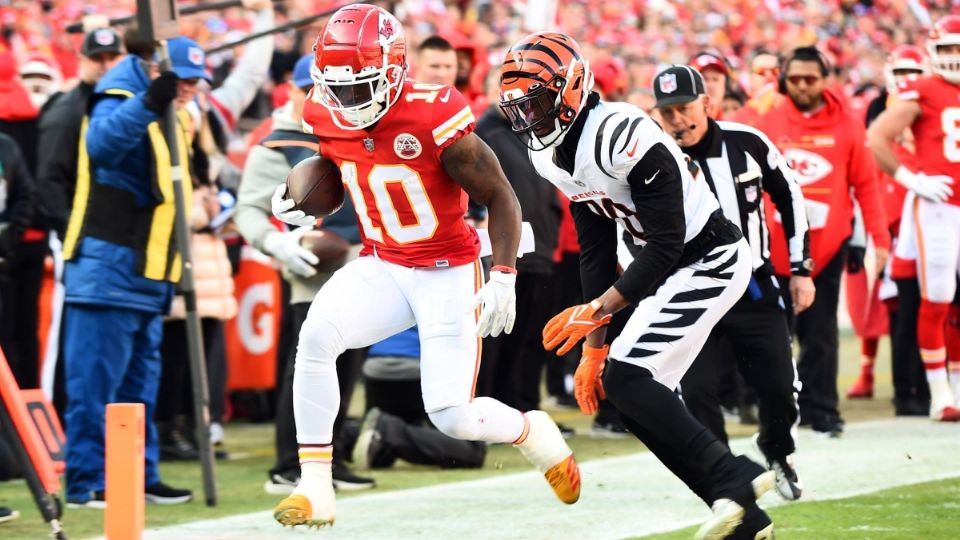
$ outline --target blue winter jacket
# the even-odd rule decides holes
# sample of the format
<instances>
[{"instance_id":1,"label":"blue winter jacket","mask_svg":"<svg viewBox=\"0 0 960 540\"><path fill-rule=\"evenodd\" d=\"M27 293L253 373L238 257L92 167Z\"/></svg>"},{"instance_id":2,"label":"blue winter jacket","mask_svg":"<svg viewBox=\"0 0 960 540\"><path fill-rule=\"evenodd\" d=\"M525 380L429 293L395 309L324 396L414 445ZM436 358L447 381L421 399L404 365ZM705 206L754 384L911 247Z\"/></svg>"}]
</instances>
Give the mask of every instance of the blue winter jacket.
<instances>
[{"instance_id":1,"label":"blue winter jacket","mask_svg":"<svg viewBox=\"0 0 960 540\"><path fill-rule=\"evenodd\" d=\"M156 206L159 202L152 189L151 158L147 128L150 123L158 120L158 115L145 107L144 96L150 82L137 57L130 54L104 76L95 89L86 140L87 149L96 182L133 192L138 207ZM65 265L66 303L110 306L156 313L167 312L175 290L172 282L145 278L137 269L137 255L132 248L91 237L82 237L77 246L75 256Z\"/></svg>"}]
</instances>

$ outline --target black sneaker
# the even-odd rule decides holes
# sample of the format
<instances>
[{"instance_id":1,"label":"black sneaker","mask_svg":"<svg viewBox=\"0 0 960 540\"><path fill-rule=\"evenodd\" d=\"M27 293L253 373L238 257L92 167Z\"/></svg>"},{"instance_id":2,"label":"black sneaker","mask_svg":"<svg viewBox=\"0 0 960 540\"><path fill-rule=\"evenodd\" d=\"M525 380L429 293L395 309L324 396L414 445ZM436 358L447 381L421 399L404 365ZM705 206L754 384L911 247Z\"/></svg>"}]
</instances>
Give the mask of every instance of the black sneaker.
<instances>
[{"instance_id":1,"label":"black sneaker","mask_svg":"<svg viewBox=\"0 0 960 540\"><path fill-rule=\"evenodd\" d=\"M602 422L594 421L590 434L591 438L621 439L629 437L630 433L626 426L618 419L607 422Z\"/></svg>"},{"instance_id":2,"label":"black sneaker","mask_svg":"<svg viewBox=\"0 0 960 540\"><path fill-rule=\"evenodd\" d=\"M575 409L579 409L579 406L575 399L573 395L567 394L563 394L555 398L556 406L560 408Z\"/></svg>"},{"instance_id":3,"label":"black sneaker","mask_svg":"<svg viewBox=\"0 0 960 540\"><path fill-rule=\"evenodd\" d=\"M776 491L786 500L796 500L800 498L802 494L802 485L795 468L794 459L792 454L779 458L771 458L766 456L759 445L759 432L752 437L753 445L757 452L765 457L768 464L768 468L776 474Z\"/></svg>"},{"instance_id":4,"label":"black sneaker","mask_svg":"<svg viewBox=\"0 0 960 540\"><path fill-rule=\"evenodd\" d=\"M727 538L727 540L771 540L774 538L773 531L773 522L767 514L754 503L746 509L741 524Z\"/></svg>"},{"instance_id":5,"label":"black sneaker","mask_svg":"<svg viewBox=\"0 0 960 540\"><path fill-rule=\"evenodd\" d=\"M822 422L812 422L811 426L815 435L821 438L841 438L844 428L842 421L824 421Z\"/></svg>"},{"instance_id":6,"label":"black sneaker","mask_svg":"<svg viewBox=\"0 0 960 540\"><path fill-rule=\"evenodd\" d=\"M106 507L105 494L105 490L90 492L89 498L85 499L69 499L68 497L66 504L67 508L76 509L84 508L95 509L103 509Z\"/></svg>"},{"instance_id":7,"label":"black sneaker","mask_svg":"<svg viewBox=\"0 0 960 540\"><path fill-rule=\"evenodd\" d=\"M373 488L376 484L372 478L362 477L355 474L346 467L343 463L335 461L332 466L332 478L335 489L346 491L364 490Z\"/></svg>"},{"instance_id":8,"label":"black sneaker","mask_svg":"<svg viewBox=\"0 0 960 540\"><path fill-rule=\"evenodd\" d=\"M564 439L570 439L572 438L577 434L574 428L565 424L558 423L556 424L562 435Z\"/></svg>"},{"instance_id":9,"label":"black sneaker","mask_svg":"<svg viewBox=\"0 0 960 540\"><path fill-rule=\"evenodd\" d=\"M802 494L802 484L794 467L793 454L781 458L768 460L770 468L776 475L776 491L786 500L796 500L800 498Z\"/></svg>"},{"instance_id":10,"label":"black sneaker","mask_svg":"<svg viewBox=\"0 0 960 540\"><path fill-rule=\"evenodd\" d=\"M182 504L192 500L192 491L185 489L178 489L167 485L162 482L159 482L145 488L145 498L147 503L165 505Z\"/></svg>"},{"instance_id":11,"label":"black sneaker","mask_svg":"<svg viewBox=\"0 0 960 540\"><path fill-rule=\"evenodd\" d=\"M299 483L300 479L300 475L298 471L285 471L281 473L272 473L269 478L264 484L264 491L269 494L276 495L288 495L292 494L294 490Z\"/></svg>"},{"instance_id":12,"label":"black sneaker","mask_svg":"<svg viewBox=\"0 0 960 540\"><path fill-rule=\"evenodd\" d=\"M908 399L906 400L894 400L895 412L895 416L921 416L925 417L929 415L930 406L928 401L924 401L917 399Z\"/></svg>"},{"instance_id":13,"label":"black sneaker","mask_svg":"<svg viewBox=\"0 0 960 540\"><path fill-rule=\"evenodd\" d=\"M185 434L177 427L172 426L161 431L159 439L160 461L193 461L199 459L199 454L195 446Z\"/></svg>"},{"instance_id":14,"label":"black sneaker","mask_svg":"<svg viewBox=\"0 0 960 540\"><path fill-rule=\"evenodd\" d=\"M18 518L20 513L7 507L0 507L0 523L10 522Z\"/></svg>"}]
</instances>

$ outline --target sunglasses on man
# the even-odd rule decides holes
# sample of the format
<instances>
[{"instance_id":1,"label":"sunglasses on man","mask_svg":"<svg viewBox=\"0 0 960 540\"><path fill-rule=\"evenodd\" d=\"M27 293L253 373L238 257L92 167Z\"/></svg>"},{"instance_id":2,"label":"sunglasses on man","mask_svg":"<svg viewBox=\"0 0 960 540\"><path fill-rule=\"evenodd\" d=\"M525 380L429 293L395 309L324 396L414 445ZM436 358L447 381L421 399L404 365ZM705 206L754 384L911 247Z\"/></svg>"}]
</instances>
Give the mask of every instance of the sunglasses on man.
<instances>
[{"instance_id":1,"label":"sunglasses on man","mask_svg":"<svg viewBox=\"0 0 960 540\"><path fill-rule=\"evenodd\" d=\"M787 80L790 84L795 86L799 86L802 81L807 86L812 86L817 83L823 79L820 75L791 75L787 76Z\"/></svg>"}]
</instances>

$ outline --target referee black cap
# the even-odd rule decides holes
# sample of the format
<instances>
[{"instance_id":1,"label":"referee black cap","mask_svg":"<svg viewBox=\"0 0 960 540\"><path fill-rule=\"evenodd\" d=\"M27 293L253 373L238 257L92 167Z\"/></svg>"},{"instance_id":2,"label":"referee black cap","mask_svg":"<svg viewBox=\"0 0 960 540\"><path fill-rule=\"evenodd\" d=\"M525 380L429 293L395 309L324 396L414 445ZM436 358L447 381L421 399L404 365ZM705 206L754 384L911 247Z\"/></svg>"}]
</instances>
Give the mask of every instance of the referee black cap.
<instances>
[{"instance_id":1,"label":"referee black cap","mask_svg":"<svg viewBox=\"0 0 960 540\"><path fill-rule=\"evenodd\" d=\"M678 64L674 64L659 72L654 79L653 88L656 99L656 107L658 108L669 105L687 103L695 100L701 95L705 94L705 86L701 74L691 66Z\"/></svg>"}]
</instances>

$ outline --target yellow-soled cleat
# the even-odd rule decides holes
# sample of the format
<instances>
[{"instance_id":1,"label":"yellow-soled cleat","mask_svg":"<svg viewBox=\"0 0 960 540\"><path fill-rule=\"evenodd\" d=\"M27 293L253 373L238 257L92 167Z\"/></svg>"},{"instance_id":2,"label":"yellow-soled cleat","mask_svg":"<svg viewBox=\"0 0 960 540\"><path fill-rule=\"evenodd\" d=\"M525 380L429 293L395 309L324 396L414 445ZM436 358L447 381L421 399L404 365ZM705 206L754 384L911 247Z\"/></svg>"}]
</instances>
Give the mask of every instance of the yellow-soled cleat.
<instances>
[{"instance_id":1,"label":"yellow-soled cleat","mask_svg":"<svg viewBox=\"0 0 960 540\"><path fill-rule=\"evenodd\" d=\"M312 505L306 496L299 494L292 494L281 501L274 509L274 517L277 522L285 526L291 526L306 525L309 527L317 527L332 526L335 521L335 517L332 512L326 518L314 518Z\"/></svg>"},{"instance_id":2,"label":"yellow-soled cleat","mask_svg":"<svg viewBox=\"0 0 960 540\"><path fill-rule=\"evenodd\" d=\"M515 444L524 456L541 471L559 499L566 504L573 504L579 499L581 482L578 464L573 454L553 420L544 411L530 411L524 414L526 420L525 433L520 441Z\"/></svg>"},{"instance_id":3,"label":"yellow-soled cleat","mask_svg":"<svg viewBox=\"0 0 960 540\"><path fill-rule=\"evenodd\" d=\"M549 484L553 489L558 498L563 502L567 504L573 504L578 501L580 494L580 474L578 465L574 455L571 454L561 462L547 470L544 475Z\"/></svg>"}]
</instances>

